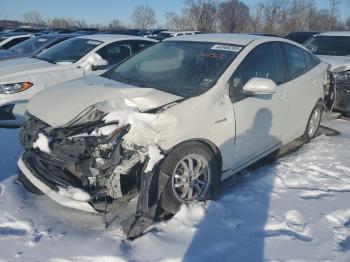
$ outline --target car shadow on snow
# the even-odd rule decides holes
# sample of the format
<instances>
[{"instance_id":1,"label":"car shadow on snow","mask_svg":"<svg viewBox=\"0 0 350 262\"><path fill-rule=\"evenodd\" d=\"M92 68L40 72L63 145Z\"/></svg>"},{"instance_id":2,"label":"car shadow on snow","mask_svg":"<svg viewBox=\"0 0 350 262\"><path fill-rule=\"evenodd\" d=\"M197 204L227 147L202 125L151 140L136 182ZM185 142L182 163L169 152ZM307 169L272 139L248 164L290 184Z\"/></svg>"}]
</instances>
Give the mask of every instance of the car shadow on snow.
<instances>
[{"instance_id":1,"label":"car shadow on snow","mask_svg":"<svg viewBox=\"0 0 350 262\"><path fill-rule=\"evenodd\" d=\"M269 211L270 198L273 191L273 185L276 174L276 165L272 163L266 165L266 158L246 169L236 176L223 182L219 188L214 199L206 209L205 216L196 226L196 233L183 258L183 261L264 261L264 229L268 219ZM266 134L266 138L277 140L278 139L270 135L271 127L273 121L271 112L267 109L261 109L257 114L250 129L241 135L249 137L251 132L257 128ZM265 121L260 121L262 117ZM244 141L252 141L248 139Z\"/></svg>"}]
</instances>

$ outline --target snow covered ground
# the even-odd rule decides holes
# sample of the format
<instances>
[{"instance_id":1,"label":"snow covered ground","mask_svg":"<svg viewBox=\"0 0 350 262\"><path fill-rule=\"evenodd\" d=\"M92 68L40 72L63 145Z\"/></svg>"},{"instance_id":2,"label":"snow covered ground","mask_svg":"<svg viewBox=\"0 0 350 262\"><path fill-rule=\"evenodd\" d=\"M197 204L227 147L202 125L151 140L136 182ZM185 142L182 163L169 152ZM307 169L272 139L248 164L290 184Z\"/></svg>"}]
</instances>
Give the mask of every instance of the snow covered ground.
<instances>
[{"instance_id":1,"label":"snow covered ground","mask_svg":"<svg viewBox=\"0 0 350 262\"><path fill-rule=\"evenodd\" d=\"M78 261L261 261L265 260L284 261L288 260L309 261L350 261L350 125L350 121L340 120L329 120L322 123L339 131L341 135L332 137L320 136L297 151L269 164L261 165L244 171L238 178L229 180L223 184L217 195L217 200L206 203L198 203L188 206L183 206L178 214L171 220L154 225L146 235L132 242L126 241L117 225L105 230L101 216L84 213L59 206L47 198L30 194L16 181L17 172L16 161L21 151L18 139L18 130L0 129L0 261L50 261L55 262Z\"/></svg>"}]
</instances>

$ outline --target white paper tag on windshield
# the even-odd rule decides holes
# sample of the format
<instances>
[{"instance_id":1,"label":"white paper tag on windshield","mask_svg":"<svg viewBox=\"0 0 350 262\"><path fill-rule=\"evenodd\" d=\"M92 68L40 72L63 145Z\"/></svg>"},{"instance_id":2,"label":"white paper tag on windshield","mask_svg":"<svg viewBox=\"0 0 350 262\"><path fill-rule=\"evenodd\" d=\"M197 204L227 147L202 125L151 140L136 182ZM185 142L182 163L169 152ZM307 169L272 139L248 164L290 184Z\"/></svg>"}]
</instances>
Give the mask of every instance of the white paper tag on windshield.
<instances>
[{"instance_id":1,"label":"white paper tag on windshield","mask_svg":"<svg viewBox=\"0 0 350 262\"><path fill-rule=\"evenodd\" d=\"M211 49L214 50L218 50L234 52L238 52L243 48L239 46L238 46L222 44L216 44L214 45L213 45Z\"/></svg>"},{"instance_id":2,"label":"white paper tag on windshield","mask_svg":"<svg viewBox=\"0 0 350 262\"><path fill-rule=\"evenodd\" d=\"M93 45L97 45L96 46L102 43L99 41L90 40L86 43Z\"/></svg>"},{"instance_id":3,"label":"white paper tag on windshield","mask_svg":"<svg viewBox=\"0 0 350 262\"><path fill-rule=\"evenodd\" d=\"M41 42L45 42L49 39L43 38L39 38L38 41Z\"/></svg>"}]
</instances>

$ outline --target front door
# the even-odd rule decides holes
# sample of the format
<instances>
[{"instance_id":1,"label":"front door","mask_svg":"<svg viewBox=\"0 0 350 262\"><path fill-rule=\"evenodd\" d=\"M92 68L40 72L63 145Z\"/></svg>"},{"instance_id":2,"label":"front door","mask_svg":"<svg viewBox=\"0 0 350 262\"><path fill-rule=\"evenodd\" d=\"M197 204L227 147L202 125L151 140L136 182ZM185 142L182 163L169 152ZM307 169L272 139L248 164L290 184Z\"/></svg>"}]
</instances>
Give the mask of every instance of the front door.
<instances>
[{"instance_id":1,"label":"front door","mask_svg":"<svg viewBox=\"0 0 350 262\"><path fill-rule=\"evenodd\" d=\"M268 151L280 145L283 128L288 105L287 101L288 97L286 86L284 84L284 75L282 55L280 45L276 42L260 44L250 52L235 71L230 80L230 86L233 90L231 91L236 124L236 133L234 155L234 169L237 169ZM243 87L252 77L268 78L274 81L277 86L276 93L268 95L256 95L248 96L242 91Z\"/></svg>"}]
</instances>

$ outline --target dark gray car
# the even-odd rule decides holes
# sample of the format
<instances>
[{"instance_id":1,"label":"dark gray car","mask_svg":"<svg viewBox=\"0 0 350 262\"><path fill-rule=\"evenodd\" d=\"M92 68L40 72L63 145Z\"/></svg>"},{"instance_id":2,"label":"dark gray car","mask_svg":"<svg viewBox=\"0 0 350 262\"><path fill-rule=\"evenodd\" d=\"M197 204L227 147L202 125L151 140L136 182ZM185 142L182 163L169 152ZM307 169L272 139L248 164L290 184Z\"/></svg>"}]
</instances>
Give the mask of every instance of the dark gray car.
<instances>
[{"instance_id":1,"label":"dark gray car","mask_svg":"<svg viewBox=\"0 0 350 262\"><path fill-rule=\"evenodd\" d=\"M0 49L0 61L5 60L26 57L32 57L53 46L63 41L80 35L78 34L45 34L25 41L18 44L8 49L8 50L4 49Z\"/></svg>"}]
</instances>

